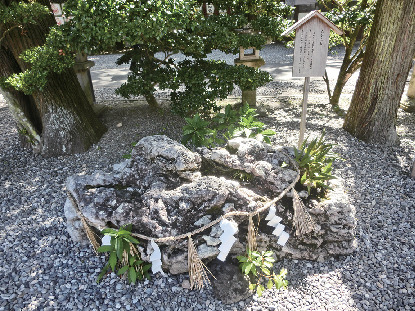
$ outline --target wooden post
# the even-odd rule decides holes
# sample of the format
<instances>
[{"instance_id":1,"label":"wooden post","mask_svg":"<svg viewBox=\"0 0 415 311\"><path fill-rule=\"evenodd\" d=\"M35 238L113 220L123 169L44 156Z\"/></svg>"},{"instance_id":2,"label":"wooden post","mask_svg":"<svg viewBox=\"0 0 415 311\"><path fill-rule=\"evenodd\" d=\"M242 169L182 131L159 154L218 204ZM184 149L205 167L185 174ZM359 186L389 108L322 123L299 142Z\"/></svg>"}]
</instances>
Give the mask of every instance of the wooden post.
<instances>
[{"instance_id":1,"label":"wooden post","mask_svg":"<svg viewBox=\"0 0 415 311\"><path fill-rule=\"evenodd\" d=\"M303 93L302 110L301 120L300 127L300 132L298 144L298 149L300 149L302 142L303 144L304 139L304 135L306 127L306 117L307 107L308 97L309 91L310 77L305 77Z\"/></svg>"},{"instance_id":2,"label":"wooden post","mask_svg":"<svg viewBox=\"0 0 415 311\"><path fill-rule=\"evenodd\" d=\"M306 127L306 114L309 89L310 77L322 77L325 73L325 68L326 64L330 30L332 30L340 36L344 33L318 11L312 11L296 23L283 32L282 36L286 36L295 30L296 31L294 47L294 57L292 77L305 77L303 96L302 111L298 148L300 148L304 140L304 136ZM310 2L316 3L312 0L293 0L301 4L307 4Z\"/></svg>"}]
</instances>

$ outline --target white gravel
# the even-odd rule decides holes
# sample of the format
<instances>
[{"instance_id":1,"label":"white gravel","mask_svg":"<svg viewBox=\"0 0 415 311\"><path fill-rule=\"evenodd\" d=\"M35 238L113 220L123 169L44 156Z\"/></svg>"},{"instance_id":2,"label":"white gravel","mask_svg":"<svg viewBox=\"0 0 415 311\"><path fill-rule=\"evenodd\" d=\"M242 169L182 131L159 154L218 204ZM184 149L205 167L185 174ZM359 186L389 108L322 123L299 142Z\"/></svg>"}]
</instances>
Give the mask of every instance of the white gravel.
<instances>
[{"instance_id":1,"label":"white gravel","mask_svg":"<svg viewBox=\"0 0 415 311\"><path fill-rule=\"evenodd\" d=\"M231 305L225 305L214 298L210 289L191 291L181 288L180 284L187 276L154 277L151 281L131 286L111 274L98 285L94 282L104 262L104 257L96 257L90 247L80 248L71 241L66 231L63 207L65 199L64 182L72 174L88 174L97 169L109 170L112 164L122 161L122 155L129 152L131 143L146 135L162 133L179 140L183 119L165 112L161 113L149 112L144 104L105 101L109 108L102 117L109 129L101 141L84 154L48 159L33 155L19 146L15 127L6 106L0 103L0 259L0 310L265 310L415 310L415 181L407 177L415 153L415 115L399 111L397 125L402 144L398 147L388 148L369 145L352 137L341 128L343 120L329 110L326 96L321 94L322 82L315 81L311 91L308 117L307 134L317 135L325 128L327 140L336 144L335 151L345 160L336 162L334 173L344 179L351 203L357 207L359 250L352 255L335 258L323 263L305 261L285 260L277 264L277 269L284 266L288 269L289 289L285 291L267 290L261 298L256 297ZM295 145L298 135L301 90L295 83L291 85L274 82L264 89L265 94L271 87L281 93L293 95L276 98L262 98L258 101L269 113L264 122L277 130L277 143ZM96 68L113 65L113 55L99 57L100 61ZM275 53L284 58L289 51L276 48ZM352 87L348 87L344 99L350 98ZM102 99L113 99L102 90ZM347 107L347 99L341 104Z\"/></svg>"}]
</instances>

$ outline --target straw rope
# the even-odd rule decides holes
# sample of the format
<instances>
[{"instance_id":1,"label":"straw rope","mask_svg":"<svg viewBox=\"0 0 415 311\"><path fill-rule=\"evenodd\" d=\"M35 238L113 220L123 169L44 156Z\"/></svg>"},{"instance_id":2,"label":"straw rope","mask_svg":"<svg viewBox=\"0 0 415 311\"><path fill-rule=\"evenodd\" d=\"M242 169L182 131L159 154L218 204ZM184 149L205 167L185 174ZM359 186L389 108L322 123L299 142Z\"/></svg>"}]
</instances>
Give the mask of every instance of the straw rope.
<instances>
[{"instance_id":1,"label":"straw rope","mask_svg":"<svg viewBox=\"0 0 415 311\"><path fill-rule=\"evenodd\" d=\"M256 231L254 225L252 216L249 216L248 230L247 237L247 241L249 250L253 251L257 249L256 235Z\"/></svg>"},{"instance_id":2,"label":"straw rope","mask_svg":"<svg viewBox=\"0 0 415 311\"><path fill-rule=\"evenodd\" d=\"M67 192L68 196L77 214L80 218L84 228L86 234L89 240L93 247L95 253L98 255L97 249L100 247L101 243L98 242L97 236L93 231L87 221L85 217L80 210L78 205L73 195L68 190Z\"/></svg>"},{"instance_id":3,"label":"straw rope","mask_svg":"<svg viewBox=\"0 0 415 311\"><path fill-rule=\"evenodd\" d=\"M305 235L313 231L315 227L315 224L312 217L307 211L302 201L297 192L294 188L292 192L293 202L293 211L294 209L293 222L294 226L296 229L296 235L299 236Z\"/></svg>"},{"instance_id":4,"label":"straw rope","mask_svg":"<svg viewBox=\"0 0 415 311\"><path fill-rule=\"evenodd\" d=\"M210 283L207 273L208 272L213 276L200 259L191 237L204 231L219 223L224 219L234 216L247 216L249 219L247 239L251 250L256 248L256 234L253 222L253 217L265 211L285 196L292 188L295 193L294 187L300 178L300 173L297 167L297 176L294 181L275 198L264 203L264 205L253 212L233 211L225 214L213 221L197 229L190 232L175 236L171 236L159 238L150 237L142 234L135 233L131 233L131 235L140 239L157 242L164 242L182 240L180 239L188 238L188 264L191 289L196 288L200 289L204 287L204 285ZM85 217L82 213L74 197L68 190L68 197L69 197L76 212L81 220L88 238L93 246L96 254L100 245L97 240L93 231L89 225ZM130 252L138 251L134 247L130 248ZM129 257L125 252L123 258L125 260Z\"/></svg>"},{"instance_id":5,"label":"straw rope","mask_svg":"<svg viewBox=\"0 0 415 311\"><path fill-rule=\"evenodd\" d=\"M196 248L190 235L188 237L188 265L190 284L190 289L196 288L200 290L204 287L205 284L210 284L210 281L207 272L215 278L209 270L204 264L199 257Z\"/></svg>"},{"instance_id":6,"label":"straw rope","mask_svg":"<svg viewBox=\"0 0 415 311\"><path fill-rule=\"evenodd\" d=\"M209 223L201 227L190 232L174 236L172 236L157 238L137 233L131 233L131 235L140 239L149 241L154 239L154 242L163 242L176 241L184 239L190 236L196 235L217 224L224 219L236 216L241 216L252 217L266 211L269 207L273 205L284 197L290 190L294 188L300 177L299 171L297 169L297 176L295 180L275 198L266 202L262 207L252 212L237 211L229 212L216 219ZM72 194L68 191L69 198L70 198L77 213L80 217L83 223L84 223L84 227L87 232L88 229L92 232L85 218L81 212ZM87 233L88 237L93 245L95 244L95 241L93 242L90 237Z\"/></svg>"}]
</instances>

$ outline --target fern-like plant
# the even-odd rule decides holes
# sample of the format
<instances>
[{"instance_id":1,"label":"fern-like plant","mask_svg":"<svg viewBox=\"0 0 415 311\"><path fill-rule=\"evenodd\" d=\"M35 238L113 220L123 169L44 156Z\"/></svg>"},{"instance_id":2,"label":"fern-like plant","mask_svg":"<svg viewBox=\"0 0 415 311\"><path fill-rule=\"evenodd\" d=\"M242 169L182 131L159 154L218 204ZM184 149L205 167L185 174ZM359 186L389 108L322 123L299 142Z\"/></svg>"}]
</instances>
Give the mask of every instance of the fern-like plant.
<instances>
[{"instance_id":1,"label":"fern-like plant","mask_svg":"<svg viewBox=\"0 0 415 311\"><path fill-rule=\"evenodd\" d=\"M326 181L337 178L331 174L332 170L332 165L337 156L331 151L333 144L328 144L324 142L325 133L323 132L321 136L312 140L308 144L307 139L301 144L300 151L294 147L295 159L299 166L301 176L300 183L307 187L309 194L312 188L314 188L324 196L326 191L331 189Z\"/></svg>"}]
</instances>

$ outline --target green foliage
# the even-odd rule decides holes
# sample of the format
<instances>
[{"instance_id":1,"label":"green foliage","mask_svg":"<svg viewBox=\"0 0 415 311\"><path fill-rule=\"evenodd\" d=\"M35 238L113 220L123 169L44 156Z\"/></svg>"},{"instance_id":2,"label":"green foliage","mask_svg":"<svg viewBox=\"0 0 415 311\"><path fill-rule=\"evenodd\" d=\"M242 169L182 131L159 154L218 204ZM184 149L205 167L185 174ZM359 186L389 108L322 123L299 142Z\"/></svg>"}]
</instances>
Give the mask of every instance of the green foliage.
<instances>
[{"instance_id":1,"label":"green foliage","mask_svg":"<svg viewBox=\"0 0 415 311\"><path fill-rule=\"evenodd\" d=\"M0 24L3 24L8 27L0 29L5 32L0 34L3 37L5 33L17 27L24 31L24 27L28 26L30 24L36 24L42 16L50 14L50 12L47 7L35 2L31 2L27 3L20 1L16 2L13 2L6 6L3 1L0 4Z\"/></svg>"},{"instance_id":2,"label":"green foliage","mask_svg":"<svg viewBox=\"0 0 415 311\"><path fill-rule=\"evenodd\" d=\"M302 143L300 151L294 147L295 159L299 166L301 176L300 183L307 187L309 194L312 188L314 188L324 196L325 192L331 188L328 186L327 181L335 178L331 173L332 169L332 165L336 157L331 151L333 144L328 144L324 143L324 131L320 137L321 138L315 138L309 143L307 143L307 139Z\"/></svg>"},{"instance_id":3,"label":"green foliage","mask_svg":"<svg viewBox=\"0 0 415 311\"><path fill-rule=\"evenodd\" d=\"M201 146L210 146L213 141L213 135L214 131L208 127L210 122L204 120L200 118L199 114L197 114L192 118L185 118L187 124L183 128L183 134L182 143L185 144L190 141L191 141L193 145L198 147Z\"/></svg>"},{"instance_id":4,"label":"green foliage","mask_svg":"<svg viewBox=\"0 0 415 311\"><path fill-rule=\"evenodd\" d=\"M365 49L370 32L374 17L375 7L377 0L360 0L356 1L348 0L339 0L335 1L327 0L319 0L319 4L327 11L326 16L329 19L345 33L340 36L331 31L329 44L331 48L340 45L345 46L345 54L332 96L329 91L329 95L330 102L334 109L338 111L339 98L344 86L348 80L361 66L365 53ZM324 79L327 85L327 89L330 90L329 80L326 76Z\"/></svg>"},{"instance_id":5,"label":"green foliage","mask_svg":"<svg viewBox=\"0 0 415 311\"><path fill-rule=\"evenodd\" d=\"M260 139L265 141L266 143L270 144L270 137L275 135L275 131L269 129L265 129L265 124L256 120L256 109L251 107L246 103L239 111L240 118L236 128L232 136L236 137L240 136L250 138L255 138L259 137Z\"/></svg>"},{"instance_id":6,"label":"green foliage","mask_svg":"<svg viewBox=\"0 0 415 311\"><path fill-rule=\"evenodd\" d=\"M282 17L290 14L291 8L277 1L212 1L222 9L230 9L232 14L204 16L200 8L202 1L185 0L173 1L159 1L105 0L95 1L69 0L65 2L64 15L74 17L62 26L52 26L46 45L26 53L25 60L32 65L31 69L8 79L8 85L28 93L43 87L52 71L60 71L73 65L74 52L99 53L111 50L118 42L131 49L120 58L119 63L130 63L131 72L126 83L118 89L118 93L125 97L136 95L151 96L157 87L172 90L172 110L180 114L191 115L219 110L215 103L216 98L225 98L236 84L243 89L254 89L269 81L269 74L255 69L242 66L235 67L224 63L203 60L215 49L228 53L237 53L240 46L262 48L268 37L277 38L287 26L287 21ZM178 62L170 57L179 52L187 58L183 61ZM254 30L249 34L234 31L249 26ZM184 84L184 90L179 89Z\"/></svg>"},{"instance_id":7,"label":"green foliage","mask_svg":"<svg viewBox=\"0 0 415 311\"><path fill-rule=\"evenodd\" d=\"M148 58L147 51L139 47L137 47L126 53L118 60L117 64L131 63L130 68L131 72L126 82L117 90L117 93L127 98L133 95L142 95L147 96L154 93L157 85L160 89L171 89L171 110L177 114L189 116L196 113L205 114L221 109L216 104L217 99L225 99L232 91L236 85L243 89L247 89L251 90L263 85L271 80L271 76L266 72L245 66L237 66L229 65L222 61L204 60L200 59L196 60L186 60L176 63L173 59L169 58L160 61L158 64Z\"/></svg>"},{"instance_id":8,"label":"green foliage","mask_svg":"<svg viewBox=\"0 0 415 311\"><path fill-rule=\"evenodd\" d=\"M361 35L364 41L366 40L370 32L371 26L373 22L376 0L354 1L348 0L338 1L334 4L327 6L328 2L329 1L319 0L320 4L326 7L328 11L325 16L337 26L344 31L344 35L340 36L336 34L332 33L330 39L330 46L334 46L340 44L347 46L356 42L356 36Z\"/></svg>"},{"instance_id":9,"label":"green foliage","mask_svg":"<svg viewBox=\"0 0 415 311\"><path fill-rule=\"evenodd\" d=\"M264 285L266 282L266 288L270 289L275 286L276 289L285 288L288 286L288 282L285 278L287 274L287 270L282 268L279 274L275 274L273 267L275 260L273 257L273 251L264 251L260 253L257 251L252 251L247 248L247 252L246 256L237 256L240 266L242 273L250 277L253 282L250 281L249 290L256 290L258 296L262 296L262 294L265 289Z\"/></svg>"},{"instance_id":10,"label":"green foliage","mask_svg":"<svg viewBox=\"0 0 415 311\"><path fill-rule=\"evenodd\" d=\"M131 157L132 149L130 152L123 155L123 158L126 159L130 159ZM135 142L130 145L133 147L135 147L137 143Z\"/></svg>"},{"instance_id":11,"label":"green foliage","mask_svg":"<svg viewBox=\"0 0 415 311\"><path fill-rule=\"evenodd\" d=\"M148 271L152 264L146 264L141 259L137 251L134 252L135 246L133 246L140 242L131 236L131 225L126 225L117 230L109 228L102 230L102 234L111 236L111 245L104 245L98 248L98 252L109 252L109 260L100 273L97 279L97 284L109 270L115 272L120 276L127 274L129 282L134 283L138 280L145 278L149 279L150 277Z\"/></svg>"},{"instance_id":12,"label":"green foliage","mask_svg":"<svg viewBox=\"0 0 415 311\"><path fill-rule=\"evenodd\" d=\"M182 143L186 144L190 142L197 147L204 146L209 147L222 144L227 140L231 139L238 136L252 138L256 138L264 141L270 144L270 136L275 135L275 131L265 128L265 124L256 120L256 109L252 108L247 104L245 104L237 111L230 105L226 105L224 112L219 112L212 118L208 120L202 119L198 113L192 118L186 118L186 124L183 128L183 136Z\"/></svg>"}]
</instances>

